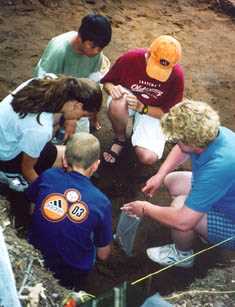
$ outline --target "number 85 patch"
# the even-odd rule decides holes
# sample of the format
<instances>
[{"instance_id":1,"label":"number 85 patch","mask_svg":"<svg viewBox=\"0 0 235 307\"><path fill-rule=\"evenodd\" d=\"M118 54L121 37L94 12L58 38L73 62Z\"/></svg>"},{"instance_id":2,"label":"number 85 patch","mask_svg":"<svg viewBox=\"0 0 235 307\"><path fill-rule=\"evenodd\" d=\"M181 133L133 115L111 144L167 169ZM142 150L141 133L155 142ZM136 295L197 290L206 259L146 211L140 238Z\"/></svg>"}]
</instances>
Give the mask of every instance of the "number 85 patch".
<instances>
[{"instance_id":1,"label":"number 85 patch","mask_svg":"<svg viewBox=\"0 0 235 307\"><path fill-rule=\"evenodd\" d=\"M71 221L77 223L81 223L85 221L88 218L89 212L88 206L84 202L80 201L80 202L73 203L70 207L68 211L67 215Z\"/></svg>"}]
</instances>

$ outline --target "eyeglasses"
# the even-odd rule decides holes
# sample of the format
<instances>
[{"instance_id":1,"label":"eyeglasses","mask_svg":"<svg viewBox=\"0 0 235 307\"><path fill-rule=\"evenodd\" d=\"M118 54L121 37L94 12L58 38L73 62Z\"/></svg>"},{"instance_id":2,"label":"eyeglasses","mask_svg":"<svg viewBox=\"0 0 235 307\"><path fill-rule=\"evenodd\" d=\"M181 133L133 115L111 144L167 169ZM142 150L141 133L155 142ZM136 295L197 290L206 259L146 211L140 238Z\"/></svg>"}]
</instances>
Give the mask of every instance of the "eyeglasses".
<instances>
[{"instance_id":1,"label":"eyeglasses","mask_svg":"<svg viewBox=\"0 0 235 307\"><path fill-rule=\"evenodd\" d=\"M163 66L169 66L170 64L170 62L164 59L160 59L160 64Z\"/></svg>"}]
</instances>

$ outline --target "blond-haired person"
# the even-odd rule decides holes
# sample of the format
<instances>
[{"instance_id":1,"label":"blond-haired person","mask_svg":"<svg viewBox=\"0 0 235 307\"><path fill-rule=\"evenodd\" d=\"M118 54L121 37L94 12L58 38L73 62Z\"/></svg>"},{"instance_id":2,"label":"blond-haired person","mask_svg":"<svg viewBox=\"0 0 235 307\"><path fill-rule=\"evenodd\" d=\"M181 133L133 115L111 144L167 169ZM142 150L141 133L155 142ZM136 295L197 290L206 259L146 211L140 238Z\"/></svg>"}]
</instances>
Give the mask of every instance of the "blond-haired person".
<instances>
[{"instance_id":1,"label":"blond-haired person","mask_svg":"<svg viewBox=\"0 0 235 307\"><path fill-rule=\"evenodd\" d=\"M129 214L144 215L171 227L172 231L173 244L148 249L147 253L150 259L162 265L170 265L193 254L193 241L195 234L199 235L211 243L216 243L235 236L235 154L235 133L221 125L217 112L204 102L186 100L172 108L161 120L161 127L168 140L176 144L171 151L157 173L146 182L143 191L146 195L152 196L160 186L164 183L173 199L170 207L163 207L143 201L136 201L124 205L123 210ZM187 159L191 159L192 165L192 172L171 172ZM192 258L176 265L183 267L192 267L194 259ZM235 238L222 246L235 250Z\"/></svg>"},{"instance_id":2,"label":"blond-haired person","mask_svg":"<svg viewBox=\"0 0 235 307\"><path fill-rule=\"evenodd\" d=\"M68 165L67 171L61 168L52 168L46 171L33 183L30 186L26 193L29 199L35 203L35 210L32 217L32 222L29 233L30 242L41 251L44 257L46 266L51 270L64 286L79 289L83 288L87 275L92 268L95 262L96 256L101 260L106 260L110 253L110 243L112 239L112 223L111 204L109 200L100 190L95 187L89 179L99 166L100 144L97 138L89 133L76 133L67 144L65 154Z\"/></svg>"}]
</instances>

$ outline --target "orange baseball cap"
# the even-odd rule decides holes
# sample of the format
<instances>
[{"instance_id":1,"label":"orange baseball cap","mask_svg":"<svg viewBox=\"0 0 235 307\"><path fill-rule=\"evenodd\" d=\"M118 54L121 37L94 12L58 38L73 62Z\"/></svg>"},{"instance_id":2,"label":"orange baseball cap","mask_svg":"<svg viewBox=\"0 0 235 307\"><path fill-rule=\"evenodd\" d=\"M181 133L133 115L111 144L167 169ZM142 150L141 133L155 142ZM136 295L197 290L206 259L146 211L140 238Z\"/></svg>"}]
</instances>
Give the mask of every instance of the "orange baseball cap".
<instances>
[{"instance_id":1,"label":"orange baseball cap","mask_svg":"<svg viewBox=\"0 0 235 307\"><path fill-rule=\"evenodd\" d=\"M149 49L150 56L147 60L146 74L150 77L163 82L167 81L170 75L175 64L181 59L182 51L180 43L173 37L166 35L162 35L155 39L152 43Z\"/></svg>"}]
</instances>

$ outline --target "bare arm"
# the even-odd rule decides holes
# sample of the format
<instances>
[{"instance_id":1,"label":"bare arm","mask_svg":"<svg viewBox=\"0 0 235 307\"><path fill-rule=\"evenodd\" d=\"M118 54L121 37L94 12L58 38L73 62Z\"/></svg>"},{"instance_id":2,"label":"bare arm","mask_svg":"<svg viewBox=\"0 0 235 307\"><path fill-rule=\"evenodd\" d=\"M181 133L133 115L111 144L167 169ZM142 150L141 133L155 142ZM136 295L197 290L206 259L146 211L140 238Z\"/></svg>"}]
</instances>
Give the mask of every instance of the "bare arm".
<instances>
[{"instance_id":1,"label":"bare arm","mask_svg":"<svg viewBox=\"0 0 235 307\"><path fill-rule=\"evenodd\" d=\"M24 152L22 158L21 167L22 173L26 180L30 183L37 179L38 175L34 169L34 167L38 159L37 158L33 158L25 153Z\"/></svg>"},{"instance_id":2,"label":"bare arm","mask_svg":"<svg viewBox=\"0 0 235 307\"><path fill-rule=\"evenodd\" d=\"M145 107L147 107L147 112L143 114L156 118L161 118L164 114L163 110L159 107L155 106L147 106L138 100L138 99L135 95L131 94L126 94L126 99L129 108L140 113L144 110Z\"/></svg>"},{"instance_id":3,"label":"bare arm","mask_svg":"<svg viewBox=\"0 0 235 307\"><path fill-rule=\"evenodd\" d=\"M108 83L104 83L103 87L107 94L110 95L111 91L114 86L115 85L110 82L106 82Z\"/></svg>"},{"instance_id":4,"label":"bare arm","mask_svg":"<svg viewBox=\"0 0 235 307\"><path fill-rule=\"evenodd\" d=\"M157 173L161 178L165 178L166 175L177 168L180 165L189 159L189 155L183 152L178 145L175 145L172 149L168 155L166 159L161 166Z\"/></svg>"},{"instance_id":5,"label":"bare arm","mask_svg":"<svg viewBox=\"0 0 235 307\"><path fill-rule=\"evenodd\" d=\"M145 107L147 107L147 112L143 113L145 114L152 117L157 118L161 118L164 114L163 110L159 107L155 106L146 106L145 104L138 100L138 99L135 95L127 93L126 96L126 100L128 104L128 108L129 108L140 113L144 110Z\"/></svg>"},{"instance_id":6,"label":"bare arm","mask_svg":"<svg viewBox=\"0 0 235 307\"><path fill-rule=\"evenodd\" d=\"M139 101L135 95L131 94L124 89L121 85L115 85L109 82L105 83L104 84L104 90L114 99L118 99L122 97L124 95L126 95L127 102L129 108L135 111L140 112L142 111L145 105L141 102ZM161 118L164 114L163 110L161 108L153 106L148 106L148 111L146 114L152 117L157 118Z\"/></svg>"},{"instance_id":7,"label":"bare arm","mask_svg":"<svg viewBox=\"0 0 235 307\"><path fill-rule=\"evenodd\" d=\"M159 118L160 119L164 114L163 110L159 107L155 106L148 106L148 112L146 114L150 116L155 118ZM142 110L144 106L142 103Z\"/></svg>"},{"instance_id":8,"label":"bare arm","mask_svg":"<svg viewBox=\"0 0 235 307\"><path fill-rule=\"evenodd\" d=\"M104 84L104 89L107 93L109 95L114 99L118 99L122 97L125 94L123 93L127 93L127 91L120 85L114 85L113 83L109 82L105 83Z\"/></svg>"},{"instance_id":9,"label":"bare arm","mask_svg":"<svg viewBox=\"0 0 235 307\"><path fill-rule=\"evenodd\" d=\"M107 259L109 256L111 252L111 245L106 245L106 246L98 248L97 249L97 256L100 260L104 261L107 260Z\"/></svg>"},{"instance_id":10,"label":"bare arm","mask_svg":"<svg viewBox=\"0 0 235 307\"><path fill-rule=\"evenodd\" d=\"M174 170L175 168L185 162L189 157L189 155L181 151L180 147L176 144L172 149L170 153L168 155L166 159L161 166L157 173L148 180L142 190L145 194L151 197L152 197L156 190L159 189L163 181L167 174Z\"/></svg>"},{"instance_id":11,"label":"bare arm","mask_svg":"<svg viewBox=\"0 0 235 307\"><path fill-rule=\"evenodd\" d=\"M183 206L181 208L177 207L164 207L152 204L148 202L144 201L135 201L130 203L125 204L121 209L128 214L131 214L139 216L147 216L161 223L181 231L187 231L193 229L199 221L203 215L203 213L197 212L185 206L183 202L181 205Z\"/></svg>"}]
</instances>

